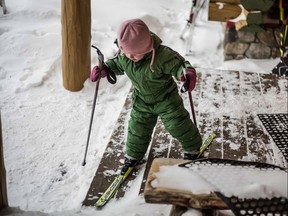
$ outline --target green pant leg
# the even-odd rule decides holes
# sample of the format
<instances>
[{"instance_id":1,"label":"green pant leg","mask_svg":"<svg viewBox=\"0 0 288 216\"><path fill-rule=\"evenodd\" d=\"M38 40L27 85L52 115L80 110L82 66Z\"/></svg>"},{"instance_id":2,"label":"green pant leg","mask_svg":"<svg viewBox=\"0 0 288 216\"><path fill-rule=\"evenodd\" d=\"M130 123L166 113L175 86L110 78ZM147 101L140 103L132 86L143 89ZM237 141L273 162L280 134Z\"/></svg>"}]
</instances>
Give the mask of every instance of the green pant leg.
<instances>
[{"instance_id":1,"label":"green pant leg","mask_svg":"<svg viewBox=\"0 0 288 216\"><path fill-rule=\"evenodd\" d=\"M157 112L161 118L162 121L167 131L182 144L183 151L191 151L199 149L202 143L202 139L199 132L197 127L193 123L188 112L185 108L182 99L178 93L172 93L167 99L157 105Z\"/></svg>"},{"instance_id":2,"label":"green pant leg","mask_svg":"<svg viewBox=\"0 0 288 216\"><path fill-rule=\"evenodd\" d=\"M134 101L133 106L130 117L128 128L128 134L125 153L130 157L140 160L144 157L150 143L152 133L157 121L157 115L152 113L150 108L142 101L137 97Z\"/></svg>"}]
</instances>

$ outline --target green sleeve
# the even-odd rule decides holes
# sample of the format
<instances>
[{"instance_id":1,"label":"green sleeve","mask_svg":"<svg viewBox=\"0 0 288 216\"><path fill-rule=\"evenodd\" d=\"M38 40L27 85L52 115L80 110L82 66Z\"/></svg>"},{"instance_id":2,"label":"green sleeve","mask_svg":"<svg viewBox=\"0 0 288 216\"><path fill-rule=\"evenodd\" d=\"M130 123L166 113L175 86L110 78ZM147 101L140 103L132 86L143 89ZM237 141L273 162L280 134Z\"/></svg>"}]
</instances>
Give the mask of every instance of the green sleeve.
<instances>
[{"instance_id":1,"label":"green sleeve","mask_svg":"<svg viewBox=\"0 0 288 216\"><path fill-rule=\"evenodd\" d=\"M163 65L163 72L167 74L171 74L178 80L180 80L180 78L183 73L183 67L194 69L190 63L189 61L185 60L183 56L182 56L178 53L167 47L166 48L166 55L165 53L166 58L163 62L162 67Z\"/></svg>"},{"instance_id":2,"label":"green sleeve","mask_svg":"<svg viewBox=\"0 0 288 216\"><path fill-rule=\"evenodd\" d=\"M120 62L121 62L120 58L122 57L118 54L114 57L115 58L109 59L104 63L117 75L122 75L124 74L124 70L122 68Z\"/></svg>"}]
</instances>

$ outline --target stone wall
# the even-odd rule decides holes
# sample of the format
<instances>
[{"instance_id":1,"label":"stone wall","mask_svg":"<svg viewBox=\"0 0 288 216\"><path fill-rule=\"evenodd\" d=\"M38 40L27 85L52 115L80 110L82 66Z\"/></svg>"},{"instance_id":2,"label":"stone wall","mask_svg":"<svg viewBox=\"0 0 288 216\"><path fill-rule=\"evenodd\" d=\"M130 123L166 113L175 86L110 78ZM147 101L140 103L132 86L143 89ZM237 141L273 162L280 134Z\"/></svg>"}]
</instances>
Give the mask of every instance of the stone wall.
<instances>
[{"instance_id":1,"label":"stone wall","mask_svg":"<svg viewBox=\"0 0 288 216\"><path fill-rule=\"evenodd\" d=\"M235 59L237 60L245 58L256 59L264 59L275 58L280 57L280 53L278 44L280 40L279 33L280 35L280 28L270 28L263 32L252 32L236 31L235 26L226 26L225 32L224 47L224 52L225 60L231 60Z\"/></svg>"}]
</instances>

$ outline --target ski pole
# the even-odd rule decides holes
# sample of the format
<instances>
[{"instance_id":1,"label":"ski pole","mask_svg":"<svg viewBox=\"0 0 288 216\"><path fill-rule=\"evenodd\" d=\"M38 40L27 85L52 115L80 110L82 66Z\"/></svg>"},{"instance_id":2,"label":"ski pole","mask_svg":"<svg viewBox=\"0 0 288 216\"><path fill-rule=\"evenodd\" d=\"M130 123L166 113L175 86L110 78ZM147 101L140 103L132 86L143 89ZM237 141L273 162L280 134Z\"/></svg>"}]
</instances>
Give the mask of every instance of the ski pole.
<instances>
[{"instance_id":1,"label":"ski pole","mask_svg":"<svg viewBox=\"0 0 288 216\"><path fill-rule=\"evenodd\" d=\"M90 122L89 127L87 140L86 145L84 157L82 164L82 166L85 166L86 164L86 159L88 148L90 137L92 126L94 116L95 106L96 108L96 103L98 92L101 76L100 76L96 83L96 86L95 90L93 103L91 116L90 118ZM92 45L92 47L96 49L98 56L98 65L101 70L103 66L104 57L100 50L96 47Z\"/></svg>"},{"instance_id":2,"label":"ski pole","mask_svg":"<svg viewBox=\"0 0 288 216\"><path fill-rule=\"evenodd\" d=\"M188 91L188 95L190 104L191 110L192 115L195 126L197 127L196 117L195 112L194 105L192 97L192 93ZM181 91L182 93L186 91L187 91L188 87L187 84L184 83L182 87L181 86ZM184 63L183 64L183 73L185 77L186 80L187 78L186 76L187 72L186 70L187 70Z\"/></svg>"},{"instance_id":3,"label":"ski pole","mask_svg":"<svg viewBox=\"0 0 288 216\"><path fill-rule=\"evenodd\" d=\"M190 10L189 19L187 19L187 23L182 32L180 36L181 37L179 38L184 40L184 35L189 28L190 27L191 27L193 19L194 13L194 9L196 5L197 1L198 0L192 0L192 5Z\"/></svg>"},{"instance_id":4,"label":"ski pole","mask_svg":"<svg viewBox=\"0 0 288 216\"><path fill-rule=\"evenodd\" d=\"M188 92L189 99L190 103L191 109L192 114L194 123L197 128L197 126L196 117L194 107L192 96L192 93L190 92Z\"/></svg>"}]
</instances>

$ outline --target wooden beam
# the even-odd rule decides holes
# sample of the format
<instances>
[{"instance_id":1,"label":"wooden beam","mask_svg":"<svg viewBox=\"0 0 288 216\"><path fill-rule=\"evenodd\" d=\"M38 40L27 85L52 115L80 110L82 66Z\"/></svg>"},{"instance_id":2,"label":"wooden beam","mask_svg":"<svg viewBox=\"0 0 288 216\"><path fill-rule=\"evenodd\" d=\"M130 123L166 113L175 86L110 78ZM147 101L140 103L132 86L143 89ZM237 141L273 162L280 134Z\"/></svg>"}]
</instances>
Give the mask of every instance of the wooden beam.
<instances>
[{"instance_id":1,"label":"wooden beam","mask_svg":"<svg viewBox=\"0 0 288 216\"><path fill-rule=\"evenodd\" d=\"M209 3L208 20L211 21L217 21L224 22L237 18L241 13L242 12L242 8L238 5L226 4L221 5L217 3Z\"/></svg>"},{"instance_id":2,"label":"wooden beam","mask_svg":"<svg viewBox=\"0 0 288 216\"><path fill-rule=\"evenodd\" d=\"M6 180L6 172L4 162L3 143L2 134L1 117L1 112L0 114L0 158L1 156L0 165L0 176L1 174L0 181L0 209L2 209L8 207L7 189Z\"/></svg>"},{"instance_id":3,"label":"wooden beam","mask_svg":"<svg viewBox=\"0 0 288 216\"><path fill-rule=\"evenodd\" d=\"M61 13L62 29L62 70L63 84L66 89L72 91L78 91L82 89L85 81L89 76L91 68L91 27L91 7L90 0L62 0L61 5L62 15Z\"/></svg>"}]
</instances>

